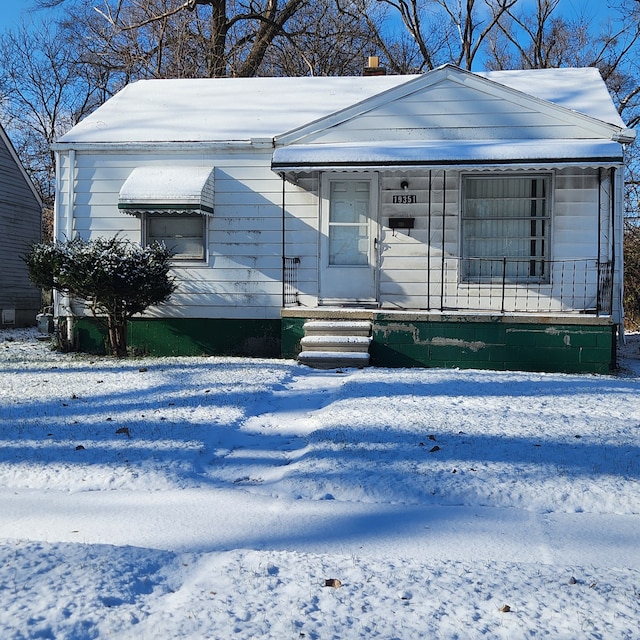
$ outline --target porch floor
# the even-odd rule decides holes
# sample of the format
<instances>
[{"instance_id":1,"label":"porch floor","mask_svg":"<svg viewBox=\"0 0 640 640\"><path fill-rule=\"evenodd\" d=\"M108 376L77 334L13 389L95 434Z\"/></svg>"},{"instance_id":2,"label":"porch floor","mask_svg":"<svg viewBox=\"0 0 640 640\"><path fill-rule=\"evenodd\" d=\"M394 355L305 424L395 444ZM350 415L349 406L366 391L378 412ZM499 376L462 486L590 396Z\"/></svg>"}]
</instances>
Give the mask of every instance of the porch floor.
<instances>
[{"instance_id":1,"label":"porch floor","mask_svg":"<svg viewBox=\"0 0 640 640\"><path fill-rule=\"evenodd\" d=\"M401 310L363 307L339 306L321 306L317 307L298 307L282 308L280 318L331 319L382 321L429 322L465 322L539 324L545 325L552 324L575 325L610 326L614 324L611 316L602 315L561 312L551 314L545 313L503 312L505 313L489 311L485 312L416 310Z\"/></svg>"}]
</instances>

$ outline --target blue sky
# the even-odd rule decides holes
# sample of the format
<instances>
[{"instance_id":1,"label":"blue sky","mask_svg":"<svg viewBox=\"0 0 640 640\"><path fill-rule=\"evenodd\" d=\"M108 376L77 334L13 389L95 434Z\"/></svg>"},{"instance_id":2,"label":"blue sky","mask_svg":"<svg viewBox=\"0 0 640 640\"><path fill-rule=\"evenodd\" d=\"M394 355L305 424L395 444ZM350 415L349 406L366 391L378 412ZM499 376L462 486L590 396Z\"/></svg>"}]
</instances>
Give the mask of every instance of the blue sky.
<instances>
[{"instance_id":1,"label":"blue sky","mask_svg":"<svg viewBox=\"0 0 640 640\"><path fill-rule=\"evenodd\" d=\"M593 18L597 21L605 19L608 13L608 0L561 0L561 9L570 18L580 14L583 10L587 17ZM17 23L22 12L33 8L33 0L0 0L0 34ZM534 4L531 0L524 0L525 5L527 2ZM85 0L87 1L97 3L95 0Z\"/></svg>"},{"instance_id":2,"label":"blue sky","mask_svg":"<svg viewBox=\"0 0 640 640\"><path fill-rule=\"evenodd\" d=\"M3 32L15 24L19 18L21 12L25 9L32 7L32 2L29 0L5 0L1 3L0 10L0 31Z\"/></svg>"}]
</instances>

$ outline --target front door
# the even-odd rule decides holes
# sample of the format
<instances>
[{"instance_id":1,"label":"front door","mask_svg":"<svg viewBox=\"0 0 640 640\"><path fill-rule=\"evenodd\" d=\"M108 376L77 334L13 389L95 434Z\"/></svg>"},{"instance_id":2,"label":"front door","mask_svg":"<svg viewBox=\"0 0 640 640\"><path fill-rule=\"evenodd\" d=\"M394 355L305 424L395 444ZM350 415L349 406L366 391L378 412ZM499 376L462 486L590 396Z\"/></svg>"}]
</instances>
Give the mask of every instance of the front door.
<instances>
[{"instance_id":1,"label":"front door","mask_svg":"<svg viewBox=\"0 0 640 640\"><path fill-rule=\"evenodd\" d=\"M321 218L320 265L320 304L372 304L376 302L377 182L375 177L367 177L363 174L335 174L324 176Z\"/></svg>"}]
</instances>

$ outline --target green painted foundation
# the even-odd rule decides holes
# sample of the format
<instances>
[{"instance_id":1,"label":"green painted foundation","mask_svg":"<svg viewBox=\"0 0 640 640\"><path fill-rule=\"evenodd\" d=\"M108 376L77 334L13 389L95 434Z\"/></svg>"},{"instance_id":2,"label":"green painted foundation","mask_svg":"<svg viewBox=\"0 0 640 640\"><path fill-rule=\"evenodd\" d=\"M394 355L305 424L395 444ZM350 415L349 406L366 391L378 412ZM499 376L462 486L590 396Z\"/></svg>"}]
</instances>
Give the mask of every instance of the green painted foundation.
<instances>
[{"instance_id":1,"label":"green painted foundation","mask_svg":"<svg viewBox=\"0 0 640 640\"><path fill-rule=\"evenodd\" d=\"M379 321L373 325L373 339L370 351L373 366L398 367L421 367L465 368L584 373L609 373L615 365L615 335L612 326L569 325L561 324L545 325L501 322L497 323L429 323L411 323L410 327L403 328L394 323Z\"/></svg>"},{"instance_id":2,"label":"green painted foundation","mask_svg":"<svg viewBox=\"0 0 640 640\"><path fill-rule=\"evenodd\" d=\"M344 319L368 319L372 322L371 365L381 367L424 367L463 368L581 373L609 373L616 367L616 328L609 319L581 316L558 318L548 317L453 315L409 312L391 313L380 311L364 311L347 315L318 310L311 314L302 310L284 311L283 312L282 339L282 356L295 358L300 349L299 342L304 333L303 325L306 319L338 319L341 314Z\"/></svg>"},{"instance_id":3,"label":"green painted foundation","mask_svg":"<svg viewBox=\"0 0 640 640\"><path fill-rule=\"evenodd\" d=\"M135 319L128 324L128 345L133 353L141 355L168 356L185 356L218 355L253 357L280 357L281 320L195 319ZM106 332L94 321L88 318L79 320L76 324L75 331L76 344L81 351L99 354L106 353Z\"/></svg>"},{"instance_id":4,"label":"green painted foundation","mask_svg":"<svg viewBox=\"0 0 640 640\"><path fill-rule=\"evenodd\" d=\"M427 367L538 371L580 373L609 373L616 364L616 327L606 319L577 317L561 319L496 316L492 317L406 313L393 313L365 310L354 312L297 309L283 311L281 319L264 320L212 319L135 319L128 326L128 343L133 353L142 355L175 356L217 355L295 359L300 351L300 340L304 335L304 322L312 318L368 319L372 322L371 365L381 367ZM82 352L106 354L104 330L92 319L81 319L76 324L76 344Z\"/></svg>"},{"instance_id":5,"label":"green painted foundation","mask_svg":"<svg viewBox=\"0 0 640 640\"><path fill-rule=\"evenodd\" d=\"M306 319L302 317L286 317L283 313L282 322L281 347L282 357L290 359L296 359L301 350L300 341L304 335L304 324Z\"/></svg>"}]
</instances>

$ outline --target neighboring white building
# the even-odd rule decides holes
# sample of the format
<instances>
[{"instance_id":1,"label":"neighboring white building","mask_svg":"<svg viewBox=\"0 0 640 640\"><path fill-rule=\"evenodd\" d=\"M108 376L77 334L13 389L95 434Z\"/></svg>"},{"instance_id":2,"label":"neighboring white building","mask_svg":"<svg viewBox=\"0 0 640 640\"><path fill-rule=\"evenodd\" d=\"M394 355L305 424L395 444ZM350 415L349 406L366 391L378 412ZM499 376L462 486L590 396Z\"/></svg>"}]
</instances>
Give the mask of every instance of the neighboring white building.
<instances>
[{"instance_id":1,"label":"neighboring white building","mask_svg":"<svg viewBox=\"0 0 640 640\"><path fill-rule=\"evenodd\" d=\"M624 145L635 138L620 119L596 68L472 73L446 66L419 76L149 80L131 84L62 137L55 146L59 169L55 221L57 239L119 235L144 243L160 239L174 249L178 289L170 301L131 324L132 343L151 352L275 355L296 356L303 336L303 361L328 366L371 362L378 365L461 366L603 372L615 361L615 335L622 322L622 214ZM86 347L93 332L86 321L80 324ZM68 306L58 304L56 315L68 315Z\"/></svg>"}]
</instances>

